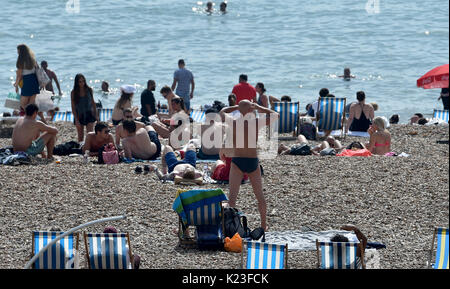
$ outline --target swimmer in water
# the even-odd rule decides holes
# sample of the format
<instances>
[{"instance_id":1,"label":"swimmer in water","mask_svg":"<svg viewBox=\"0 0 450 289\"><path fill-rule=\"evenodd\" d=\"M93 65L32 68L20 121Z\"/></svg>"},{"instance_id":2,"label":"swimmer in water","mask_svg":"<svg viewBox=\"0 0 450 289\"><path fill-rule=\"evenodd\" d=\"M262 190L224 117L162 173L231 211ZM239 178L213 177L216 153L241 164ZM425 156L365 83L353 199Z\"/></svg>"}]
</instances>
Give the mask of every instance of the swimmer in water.
<instances>
[{"instance_id":1,"label":"swimmer in water","mask_svg":"<svg viewBox=\"0 0 450 289\"><path fill-rule=\"evenodd\" d=\"M342 78L347 81L351 80L351 78L355 78L355 76L351 74L350 68L345 68L344 71L344 75L338 76L341 78Z\"/></svg>"},{"instance_id":2,"label":"swimmer in water","mask_svg":"<svg viewBox=\"0 0 450 289\"><path fill-rule=\"evenodd\" d=\"M227 13L226 8L227 8L227 4L226 2L222 2L220 5L220 12L223 14Z\"/></svg>"},{"instance_id":3,"label":"swimmer in water","mask_svg":"<svg viewBox=\"0 0 450 289\"><path fill-rule=\"evenodd\" d=\"M207 5L207 7L205 11L208 13L212 13L213 11L213 3L209 1L206 5Z\"/></svg>"}]
</instances>

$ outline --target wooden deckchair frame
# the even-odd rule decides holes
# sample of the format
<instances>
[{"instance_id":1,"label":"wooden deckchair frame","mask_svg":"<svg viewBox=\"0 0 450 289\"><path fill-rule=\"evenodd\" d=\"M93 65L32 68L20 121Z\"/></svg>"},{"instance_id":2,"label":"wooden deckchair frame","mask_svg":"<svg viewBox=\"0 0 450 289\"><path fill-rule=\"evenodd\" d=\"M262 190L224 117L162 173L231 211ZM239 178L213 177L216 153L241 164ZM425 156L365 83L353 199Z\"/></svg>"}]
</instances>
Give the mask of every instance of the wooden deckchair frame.
<instances>
[{"instance_id":1,"label":"wooden deckchair frame","mask_svg":"<svg viewBox=\"0 0 450 289\"><path fill-rule=\"evenodd\" d=\"M131 244L129 234L130 233L126 232L124 233L98 233L101 234L125 234L127 239L128 247L129 260L131 265L131 267L133 267L134 259L132 253ZM84 238L86 251L86 255L88 263L88 268L91 269L90 259L90 255L88 239L88 234L97 234L95 233L88 233L84 232Z\"/></svg>"},{"instance_id":2,"label":"wooden deckchair frame","mask_svg":"<svg viewBox=\"0 0 450 289\"><path fill-rule=\"evenodd\" d=\"M64 233L60 231L33 231L32 234L32 249L31 256L32 258L35 254L35 246L34 233L37 232L46 232L50 233L51 232ZM72 235L75 241L75 248L74 257L75 259L75 254L79 254L79 250L78 252L79 246L79 234L80 233L76 232L72 234ZM32 268L35 268L35 263L33 263ZM49 249L52 247L48 248ZM36 261L37 263L37 260Z\"/></svg>"}]
</instances>

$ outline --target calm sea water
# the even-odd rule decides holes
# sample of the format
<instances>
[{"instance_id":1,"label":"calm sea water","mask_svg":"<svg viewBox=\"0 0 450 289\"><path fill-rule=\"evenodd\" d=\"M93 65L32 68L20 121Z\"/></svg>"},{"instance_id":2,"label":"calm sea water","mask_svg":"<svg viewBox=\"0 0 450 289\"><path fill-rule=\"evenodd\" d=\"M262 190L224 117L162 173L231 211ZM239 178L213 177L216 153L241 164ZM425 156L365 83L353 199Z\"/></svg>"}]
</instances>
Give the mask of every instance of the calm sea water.
<instances>
[{"instance_id":1,"label":"calm sea water","mask_svg":"<svg viewBox=\"0 0 450 289\"><path fill-rule=\"evenodd\" d=\"M416 87L416 79L434 67L449 62L449 1L425 0L420 1L400 0L379 0L379 11L373 6L366 11L366 0L329 1L273 0L228 0L228 13L207 15L204 11L206 2L165 0L131 0L127 1L109 0L79 0L79 13L75 13L77 6L66 9L67 0L40 0L32 1L0 0L3 12L0 21L0 112L11 111L3 107L5 96L14 90L12 85L15 79L16 46L24 42L31 47L39 61L46 60L59 79L64 95L59 104L62 110L70 110L70 92L73 86L73 77L82 72L96 92L95 99L101 101L104 107L112 107L119 96L118 89L122 84L136 84L138 91L134 98L134 104L139 105L140 94L149 78L157 81L156 100L164 101L159 91L162 86L171 84L178 59L183 58L195 77L196 85L193 105L210 104L214 100L226 101L240 73L248 74L250 84L264 82L268 94L278 97L289 95L300 102L303 110L306 104L316 100L320 89L325 86L338 97L346 97L348 102L356 100L356 91L366 91L367 101L379 103L379 111L375 114L388 116L398 112L402 123L414 112L430 114L434 108L441 108L443 103L437 102L440 89L426 90ZM348 83L337 77L343 72L344 67L350 67L356 78ZM102 80L108 81L114 93L104 96L99 92ZM217 10L221 1L215 1Z\"/></svg>"}]
</instances>

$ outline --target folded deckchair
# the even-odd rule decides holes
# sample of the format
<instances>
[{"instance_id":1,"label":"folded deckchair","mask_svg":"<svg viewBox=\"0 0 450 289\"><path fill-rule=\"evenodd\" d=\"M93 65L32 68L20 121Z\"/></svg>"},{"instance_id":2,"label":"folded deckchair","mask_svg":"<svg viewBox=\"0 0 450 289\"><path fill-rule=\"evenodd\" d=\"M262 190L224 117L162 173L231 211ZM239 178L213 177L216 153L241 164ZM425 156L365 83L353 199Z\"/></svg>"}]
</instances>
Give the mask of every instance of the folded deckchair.
<instances>
[{"instance_id":1,"label":"folded deckchair","mask_svg":"<svg viewBox=\"0 0 450 289\"><path fill-rule=\"evenodd\" d=\"M433 118L440 120L444 122L449 122L449 110L444 110L434 109L433 114Z\"/></svg>"},{"instance_id":2,"label":"folded deckchair","mask_svg":"<svg viewBox=\"0 0 450 289\"><path fill-rule=\"evenodd\" d=\"M341 137L344 132L344 127L345 113L344 113L346 102L346 98L324 97L320 97L318 101L318 110L316 114L317 127L319 131L330 130L328 131L341 130Z\"/></svg>"},{"instance_id":3,"label":"folded deckchair","mask_svg":"<svg viewBox=\"0 0 450 289\"><path fill-rule=\"evenodd\" d=\"M103 109L99 109L99 120L103 122L110 122L112 119L113 109L109 108L101 108Z\"/></svg>"},{"instance_id":4,"label":"folded deckchair","mask_svg":"<svg viewBox=\"0 0 450 289\"><path fill-rule=\"evenodd\" d=\"M66 121L66 118L67 114L68 113L59 111L55 113L52 120L53 122Z\"/></svg>"},{"instance_id":5,"label":"folded deckchair","mask_svg":"<svg viewBox=\"0 0 450 289\"><path fill-rule=\"evenodd\" d=\"M433 236L432 245L429 253L428 268L439 269L449 269L449 228L435 228ZM434 249L435 240L437 237L437 244L435 256L435 262L433 263L431 262Z\"/></svg>"},{"instance_id":6,"label":"folded deckchair","mask_svg":"<svg viewBox=\"0 0 450 289\"><path fill-rule=\"evenodd\" d=\"M292 132L294 137L299 135L299 102L274 102L273 105L275 111L279 113L278 128L278 133L288 133Z\"/></svg>"},{"instance_id":7,"label":"folded deckchair","mask_svg":"<svg viewBox=\"0 0 450 289\"><path fill-rule=\"evenodd\" d=\"M248 269L287 269L288 265L287 263L288 257L288 245L279 245L260 242L249 242L243 241L243 244L241 254L241 268L244 269L244 251L245 245L247 248L247 254L245 268Z\"/></svg>"},{"instance_id":8,"label":"folded deckchair","mask_svg":"<svg viewBox=\"0 0 450 289\"><path fill-rule=\"evenodd\" d=\"M85 245L87 253L88 265L90 269L132 269L133 257L131 250L130 238L128 233L84 233Z\"/></svg>"},{"instance_id":9,"label":"folded deckchair","mask_svg":"<svg viewBox=\"0 0 450 289\"><path fill-rule=\"evenodd\" d=\"M363 249L361 243L351 242L320 242L316 239L317 258L318 264L318 268L325 269L356 269L365 268L364 259ZM359 246L361 253L361 257L357 257L357 250ZM321 259L319 256L321 252Z\"/></svg>"},{"instance_id":10,"label":"folded deckchair","mask_svg":"<svg viewBox=\"0 0 450 289\"><path fill-rule=\"evenodd\" d=\"M74 233L63 238L58 241L50 247L33 263L33 268L38 269L65 269L78 268L78 252L79 238L78 233ZM45 231L36 231L32 233L32 256L36 255L44 247L58 236L65 232Z\"/></svg>"},{"instance_id":11,"label":"folded deckchair","mask_svg":"<svg viewBox=\"0 0 450 289\"><path fill-rule=\"evenodd\" d=\"M206 227L215 227L216 237L220 239L222 238L223 226L223 213L222 202L228 199L221 189L211 189L209 190L191 190L182 192L178 192L177 196L173 204L173 210L179 215L179 227L178 236L181 244L196 244L199 237L197 233L196 238L192 238L187 232L188 226L195 226L197 232L199 231L203 232ZM211 228L207 230L211 232ZM206 226L201 228L201 226Z\"/></svg>"},{"instance_id":12,"label":"folded deckchair","mask_svg":"<svg viewBox=\"0 0 450 289\"><path fill-rule=\"evenodd\" d=\"M206 117L205 111L196 109L192 109L190 116L193 120L195 122L199 123L203 123L205 121Z\"/></svg>"}]
</instances>

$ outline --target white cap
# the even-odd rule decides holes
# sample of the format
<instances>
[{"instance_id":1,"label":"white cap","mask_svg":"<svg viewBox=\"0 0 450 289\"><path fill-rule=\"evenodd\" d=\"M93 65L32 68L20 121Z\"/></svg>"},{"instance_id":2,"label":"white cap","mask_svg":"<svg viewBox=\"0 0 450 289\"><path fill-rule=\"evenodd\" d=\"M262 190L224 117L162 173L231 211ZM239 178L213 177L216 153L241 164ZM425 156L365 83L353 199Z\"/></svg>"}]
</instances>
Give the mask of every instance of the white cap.
<instances>
[{"instance_id":1,"label":"white cap","mask_svg":"<svg viewBox=\"0 0 450 289\"><path fill-rule=\"evenodd\" d=\"M136 92L136 88L134 86L130 85L122 85L120 88L122 92L127 93L129 94L134 93Z\"/></svg>"}]
</instances>

